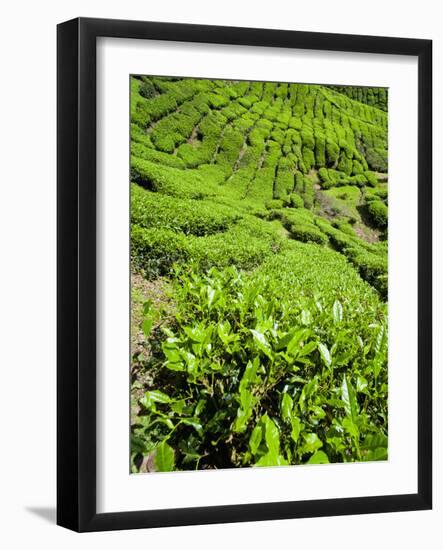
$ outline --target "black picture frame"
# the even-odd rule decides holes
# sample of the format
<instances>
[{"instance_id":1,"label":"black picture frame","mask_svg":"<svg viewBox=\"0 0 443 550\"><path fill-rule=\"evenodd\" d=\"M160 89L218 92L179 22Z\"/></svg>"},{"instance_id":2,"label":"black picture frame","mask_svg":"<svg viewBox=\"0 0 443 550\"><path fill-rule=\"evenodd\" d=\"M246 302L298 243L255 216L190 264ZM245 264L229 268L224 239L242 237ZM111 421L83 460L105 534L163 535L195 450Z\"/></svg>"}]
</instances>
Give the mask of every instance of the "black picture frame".
<instances>
[{"instance_id":1,"label":"black picture frame","mask_svg":"<svg viewBox=\"0 0 443 550\"><path fill-rule=\"evenodd\" d=\"M57 453L57 524L79 532L137 528L327 516L431 509L432 505L432 167L432 44L430 40L225 27L167 23L80 18L58 24L57 99L57 194L57 255L57 334ZM97 37L106 37L287 48L416 56L418 62L418 361L418 492L414 494L220 506L112 513L96 513L96 252L96 41Z\"/></svg>"}]
</instances>

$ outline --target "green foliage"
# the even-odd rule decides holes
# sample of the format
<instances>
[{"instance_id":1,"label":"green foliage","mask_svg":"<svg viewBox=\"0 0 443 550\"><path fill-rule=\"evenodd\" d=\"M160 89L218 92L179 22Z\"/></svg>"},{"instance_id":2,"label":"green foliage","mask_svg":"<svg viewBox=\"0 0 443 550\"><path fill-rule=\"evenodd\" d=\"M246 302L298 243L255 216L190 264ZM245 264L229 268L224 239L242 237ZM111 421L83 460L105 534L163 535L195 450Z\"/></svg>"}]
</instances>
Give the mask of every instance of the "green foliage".
<instances>
[{"instance_id":1,"label":"green foliage","mask_svg":"<svg viewBox=\"0 0 443 550\"><path fill-rule=\"evenodd\" d=\"M212 195L216 193L218 183L222 180L223 174L216 171L204 170L181 170L174 167L158 164L135 157L131 158L131 177L132 181L149 190L184 198L199 198Z\"/></svg>"},{"instance_id":2,"label":"green foliage","mask_svg":"<svg viewBox=\"0 0 443 550\"><path fill-rule=\"evenodd\" d=\"M377 108L387 112L388 108L388 88L378 88L370 87L372 88L351 86L328 86L331 88L355 100Z\"/></svg>"},{"instance_id":3,"label":"green foliage","mask_svg":"<svg viewBox=\"0 0 443 550\"><path fill-rule=\"evenodd\" d=\"M364 170L364 168L362 164L358 160L354 160L353 163L353 167L352 174L354 175L363 174Z\"/></svg>"},{"instance_id":4,"label":"green foliage","mask_svg":"<svg viewBox=\"0 0 443 550\"><path fill-rule=\"evenodd\" d=\"M387 227L388 219L388 209L386 205L382 201L378 200L374 200L367 204L367 210L370 217L373 223L379 228L384 229Z\"/></svg>"},{"instance_id":5,"label":"green foliage","mask_svg":"<svg viewBox=\"0 0 443 550\"><path fill-rule=\"evenodd\" d=\"M275 199L283 199L287 197L294 187L294 174L291 168L291 163L287 158L283 157L280 161L274 186L274 192L273 194Z\"/></svg>"},{"instance_id":6,"label":"green foliage","mask_svg":"<svg viewBox=\"0 0 443 550\"><path fill-rule=\"evenodd\" d=\"M303 208L304 206L304 202L302 198L299 194L295 193L292 193L289 197L289 202L291 207L296 208Z\"/></svg>"},{"instance_id":7,"label":"green foliage","mask_svg":"<svg viewBox=\"0 0 443 550\"><path fill-rule=\"evenodd\" d=\"M365 194L366 202L371 202L369 201L381 199L383 202L387 203L388 195L388 190L386 186L382 184L381 184L374 188L368 187L365 190Z\"/></svg>"},{"instance_id":8,"label":"green foliage","mask_svg":"<svg viewBox=\"0 0 443 550\"><path fill-rule=\"evenodd\" d=\"M174 167L174 168L185 169L185 164L178 156L169 155L148 146L146 143L133 141L131 145L131 153L134 159L135 158L148 161L162 165ZM133 164L137 164L136 160Z\"/></svg>"},{"instance_id":9,"label":"green foliage","mask_svg":"<svg viewBox=\"0 0 443 550\"><path fill-rule=\"evenodd\" d=\"M265 204L266 208L270 210L279 209L281 209L284 205L284 201L280 199L274 199L267 201Z\"/></svg>"},{"instance_id":10,"label":"green foliage","mask_svg":"<svg viewBox=\"0 0 443 550\"><path fill-rule=\"evenodd\" d=\"M272 260L250 276L243 275L233 267L200 275L190 270L181 270L177 275L175 290L177 306L174 327L164 329L161 351L152 368L156 374L156 391L148 390L140 400L140 412L134 423L133 434L138 446L133 445L134 456L155 453L157 470L200 468L216 468L353 461L386 458L387 371L386 366L386 310L369 287L365 287L339 254L328 252L329 273L316 263L318 247L300 244L293 251L287 253L283 262ZM306 293L308 279L311 292Z\"/></svg>"},{"instance_id":11,"label":"green foliage","mask_svg":"<svg viewBox=\"0 0 443 550\"><path fill-rule=\"evenodd\" d=\"M280 220L283 225L294 239L304 242L312 242L320 244L326 244L328 241L328 237L315 225L314 217L310 212L302 208L292 209L294 208L289 208L285 209L272 211L272 216Z\"/></svg>"},{"instance_id":12,"label":"green foliage","mask_svg":"<svg viewBox=\"0 0 443 550\"><path fill-rule=\"evenodd\" d=\"M361 187L367 183L367 179L366 175L362 172L352 176L350 176L344 172L338 171L333 169L329 169L322 167L318 172L321 183L323 189L329 189L335 187L343 186L354 185ZM361 165L358 161L354 161L355 163L361 167Z\"/></svg>"},{"instance_id":13,"label":"green foliage","mask_svg":"<svg viewBox=\"0 0 443 550\"><path fill-rule=\"evenodd\" d=\"M319 464L387 459L388 440L387 381L387 167L387 93L386 89L157 77L132 77L131 84L131 266L135 279L146 285L144 300L133 302L131 324L133 351L131 433L131 471L166 471L249 466L260 467L295 464Z\"/></svg>"},{"instance_id":14,"label":"green foliage","mask_svg":"<svg viewBox=\"0 0 443 550\"><path fill-rule=\"evenodd\" d=\"M251 269L259 264L266 258L282 249L283 241L276 228L269 225L269 222L263 221L252 216L247 216L224 233L218 233L205 237L191 238L190 243L193 259L197 262L201 269L207 269L213 266L220 267L235 265L243 269Z\"/></svg>"},{"instance_id":15,"label":"green foliage","mask_svg":"<svg viewBox=\"0 0 443 550\"><path fill-rule=\"evenodd\" d=\"M172 212L164 214L160 207L157 215L151 219L142 217L139 221L148 227L144 227L138 223L132 223L131 240L131 257L134 270L140 271L148 278L154 278L160 275L170 275L174 264L191 263L203 270L216 266L220 268L232 265L245 269L250 269L258 265L267 257L283 248L283 240L277 229L267 222L248 215L234 223L232 219L227 219L222 215L211 217L210 209L200 206L200 210L196 210L193 217L186 218L186 206L183 210L183 216L173 217ZM213 224L212 231L201 226L202 219L199 219L199 212L207 215L209 222ZM216 225L228 223L233 224L224 232L214 232ZM164 219L164 227L160 226ZM162 207L166 206L164 201Z\"/></svg>"},{"instance_id":16,"label":"green foliage","mask_svg":"<svg viewBox=\"0 0 443 550\"><path fill-rule=\"evenodd\" d=\"M313 181L309 177L305 176L299 170L295 174L295 185L294 189L298 195L302 198L305 208L309 210L312 209L314 201L314 192Z\"/></svg>"},{"instance_id":17,"label":"green foliage","mask_svg":"<svg viewBox=\"0 0 443 550\"><path fill-rule=\"evenodd\" d=\"M150 99L154 97L157 94L156 89L154 85L151 80L145 79L141 84L139 88L139 93L142 97L146 99Z\"/></svg>"},{"instance_id":18,"label":"green foliage","mask_svg":"<svg viewBox=\"0 0 443 550\"><path fill-rule=\"evenodd\" d=\"M316 218L316 225L327 235L332 246L343 254L357 269L361 277L379 291L380 294L385 300L387 296L387 274L388 270L386 249L365 243L359 239L333 227L331 224L320 218Z\"/></svg>"},{"instance_id":19,"label":"green foliage","mask_svg":"<svg viewBox=\"0 0 443 550\"><path fill-rule=\"evenodd\" d=\"M364 174L366 178L368 184L372 186L376 186L378 184L378 180L376 175L373 172L369 171L365 171Z\"/></svg>"},{"instance_id":20,"label":"green foliage","mask_svg":"<svg viewBox=\"0 0 443 550\"><path fill-rule=\"evenodd\" d=\"M315 158L313 150L305 146L302 150L302 159L306 170L309 171L315 164Z\"/></svg>"},{"instance_id":21,"label":"green foliage","mask_svg":"<svg viewBox=\"0 0 443 550\"><path fill-rule=\"evenodd\" d=\"M131 187L131 222L146 228L158 228L169 229L199 236L225 231L236 221L241 217L230 208L207 200L181 199L157 193L147 192L134 183Z\"/></svg>"},{"instance_id":22,"label":"green foliage","mask_svg":"<svg viewBox=\"0 0 443 550\"><path fill-rule=\"evenodd\" d=\"M337 164L339 157L340 149L335 140L335 135L333 138L331 133L329 134L329 138L326 143L326 156L327 162L329 166L334 166Z\"/></svg>"},{"instance_id":23,"label":"green foliage","mask_svg":"<svg viewBox=\"0 0 443 550\"><path fill-rule=\"evenodd\" d=\"M168 229L156 228L147 229L132 223L131 230L131 261L135 270L140 270L149 278L153 278L170 273L172 266L176 263L186 262L191 256L189 244L184 234L173 231Z\"/></svg>"}]
</instances>

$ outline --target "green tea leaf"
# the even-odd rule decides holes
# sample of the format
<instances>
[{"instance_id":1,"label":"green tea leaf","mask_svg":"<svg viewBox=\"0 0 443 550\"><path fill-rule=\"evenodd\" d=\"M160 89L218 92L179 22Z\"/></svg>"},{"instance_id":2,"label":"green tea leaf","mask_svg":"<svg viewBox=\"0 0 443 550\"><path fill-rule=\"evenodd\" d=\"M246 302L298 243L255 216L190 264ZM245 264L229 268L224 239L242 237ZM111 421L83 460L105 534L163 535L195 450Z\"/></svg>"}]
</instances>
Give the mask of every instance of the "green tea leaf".
<instances>
[{"instance_id":1,"label":"green tea leaf","mask_svg":"<svg viewBox=\"0 0 443 550\"><path fill-rule=\"evenodd\" d=\"M278 454L273 454L269 452L262 456L257 463L256 461L256 466L264 467L281 466L288 465L287 461L282 455Z\"/></svg>"},{"instance_id":2,"label":"green tea leaf","mask_svg":"<svg viewBox=\"0 0 443 550\"><path fill-rule=\"evenodd\" d=\"M358 376L357 380L357 384L356 386L357 392L364 393L365 393L368 387L368 382L366 378L361 376Z\"/></svg>"},{"instance_id":3,"label":"green tea leaf","mask_svg":"<svg viewBox=\"0 0 443 550\"><path fill-rule=\"evenodd\" d=\"M291 397L288 393L284 393L282 398L281 405L281 411L282 417L284 421L289 422L291 421L293 405L293 401Z\"/></svg>"},{"instance_id":4,"label":"green tea leaf","mask_svg":"<svg viewBox=\"0 0 443 550\"><path fill-rule=\"evenodd\" d=\"M252 408L248 407L250 408L244 409L239 407L237 410L237 414L234 425L234 432L239 433L244 431L252 414Z\"/></svg>"},{"instance_id":5,"label":"green tea leaf","mask_svg":"<svg viewBox=\"0 0 443 550\"><path fill-rule=\"evenodd\" d=\"M359 409L356 394L354 389L351 383L345 375L343 378L341 389L341 396L344 406L346 414L352 421L355 425L358 419Z\"/></svg>"},{"instance_id":6,"label":"green tea leaf","mask_svg":"<svg viewBox=\"0 0 443 550\"><path fill-rule=\"evenodd\" d=\"M372 366L374 378L377 379L384 364L386 360L387 342L388 342L386 326L380 325L378 328L377 334L374 346L374 356L372 362Z\"/></svg>"},{"instance_id":7,"label":"green tea leaf","mask_svg":"<svg viewBox=\"0 0 443 550\"><path fill-rule=\"evenodd\" d=\"M210 309L212 305L214 300L215 294L215 289L209 286L210 287L207 287L208 305L208 306Z\"/></svg>"},{"instance_id":8,"label":"green tea leaf","mask_svg":"<svg viewBox=\"0 0 443 550\"><path fill-rule=\"evenodd\" d=\"M174 450L164 441L156 448L155 461L155 465L158 471L163 472L169 472L174 470L174 466L175 460Z\"/></svg>"},{"instance_id":9,"label":"green tea leaf","mask_svg":"<svg viewBox=\"0 0 443 550\"><path fill-rule=\"evenodd\" d=\"M194 428L200 436L203 434L203 429L202 425L197 419L191 418L186 418L182 419L182 424L188 425Z\"/></svg>"},{"instance_id":10,"label":"green tea leaf","mask_svg":"<svg viewBox=\"0 0 443 550\"><path fill-rule=\"evenodd\" d=\"M145 393L145 397L146 403L152 403L154 402L161 403L165 404L170 402L170 397L166 394L158 390L152 390L154 391L149 391Z\"/></svg>"},{"instance_id":11,"label":"green tea leaf","mask_svg":"<svg viewBox=\"0 0 443 550\"><path fill-rule=\"evenodd\" d=\"M148 300L143 303L143 313L145 316L149 314L151 311L153 303L152 300Z\"/></svg>"},{"instance_id":12,"label":"green tea leaf","mask_svg":"<svg viewBox=\"0 0 443 550\"><path fill-rule=\"evenodd\" d=\"M258 348L267 356L271 359L272 359L272 351L269 343L265 335L261 332L257 330L251 329L250 331L252 334L255 342Z\"/></svg>"},{"instance_id":13,"label":"green tea leaf","mask_svg":"<svg viewBox=\"0 0 443 550\"><path fill-rule=\"evenodd\" d=\"M387 447L388 442L388 438L386 435L379 433L381 434L371 434L366 436L363 443L363 447L367 448L368 449L373 449L379 447Z\"/></svg>"},{"instance_id":14,"label":"green tea leaf","mask_svg":"<svg viewBox=\"0 0 443 550\"><path fill-rule=\"evenodd\" d=\"M299 438L300 433L302 426L298 417L292 417L291 422L292 429L291 432L291 437L294 442L297 443Z\"/></svg>"},{"instance_id":15,"label":"green tea leaf","mask_svg":"<svg viewBox=\"0 0 443 550\"><path fill-rule=\"evenodd\" d=\"M276 456L279 454L280 442L280 436L279 431L277 427L273 421L265 414L262 418L265 423L265 438L266 442L269 452L272 456Z\"/></svg>"},{"instance_id":16,"label":"green tea leaf","mask_svg":"<svg viewBox=\"0 0 443 550\"><path fill-rule=\"evenodd\" d=\"M308 355L314 351L317 347L317 343L316 341L312 341L310 342L309 342L301 348L301 350L298 355L298 357L302 357L303 356Z\"/></svg>"},{"instance_id":17,"label":"green tea leaf","mask_svg":"<svg viewBox=\"0 0 443 550\"><path fill-rule=\"evenodd\" d=\"M183 399L181 399L179 400L173 402L172 401L170 406L172 411L178 414L182 414L184 409L186 406L186 401Z\"/></svg>"},{"instance_id":18,"label":"green tea leaf","mask_svg":"<svg viewBox=\"0 0 443 550\"><path fill-rule=\"evenodd\" d=\"M162 343L162 349L164 354L168 361L172 363L181 362L181 357L178 345L177 338L168 338L166 341Z\"/></svg>"},{"instance_id":19,"label":"green tea leaf","mask_svg":"<svg viewBox=\"0 0 443 550\"><path fill-rule=\"evenodd\" d=\"M343 307L340 301L336 300L335 301L333 305L333 315L334 321L336 324L340 323L343 319Z\"/></svg>"},{"instance_id":20,"label":"green tea leaf","mask_svg":"<svg viewBox=\"0 0 443 550\"><path fill-rule=\"evenodd\" d=\"M300 329L294 333L291 339L287 345L287 353L291 355L292 354L296 351L300 351L300 345L303 339L307 333L307 329Z\"/></svg>"},{"instance_id":21,"label":"green tea leaf","mask_svg":"<svg viewBox=\"0 0 443 550\"><path fill-rule=\"evenodd\" d=\"M304 433L303 436L304 441L303 448L303 452L306 453L313 453L323 445L321 441L316 433Z\"/></svg>"},{"instance_id":22,"label":"green tea leaf","mask_svg":"<svg viewBox=\"0 0 443 550\"><path fill-rule=\"evenodd\" d=\"M145 336L145 337L149 337L149 335L150 335L153 323L153 319L151 318L145 318L142 324L142 329Z\"/></svg>"},{"instance_id":23,"label":"green tea leaf","mask_svg":"<svg viewBox=\"0 0 443 550\"><path fill-rule=\"evenodd\" d=\"M261 364L257 356L253 362L249 361L246 366L240 384L240 388L245 388L249 385L255 382L256 377L258 368Z\"/></svg>"},{"instance_id":24,"label":"green tea leaf","mask_svg":"<svg viewBox=\"0 0 443 550\"><path fill-rule=\"evenodd\" d=\"M198 417L205 407L206 405L206 400L204 399L200 399L197 404L194 411L194 415Z\"/></svg>"},{"instance_id":25,"label":"green tea leaf","mask_svg":"<svg viewBox=\"0 0 443 550\"><path fill-rule=\"evenodd\" d=\"M354 438L358 440L359 436L359 431L358 426L354 423L350 417L345 417L342 422L343 426L350 435Z\"/></svg>"},{"instance_id":26,"label":"green tea leaf","mask_svg":"<svg viewBox=\"0 0 443 550\"><path fill-rule=\"evenodd\" d=\"M316 451L310 458L308 461L308 464L325 464L329 463L329 459L325 452L323 451Z\"/></svg>"},{"instance_id":27,"label":"green tea leaf","mask_svg":"<svg viewBox=\"0 0 443 550\"><path fill-rule=\"evenodd\" d=\"M252 392L248 390L245 386L245 384L241 385L239 398L240 406L237 411L237 415L236 420L234 426L234 431L239 432L244 431L253 411L253 407L255 400Z\"/></svg>"},{"instance_id":28,"label":"green tea leaf","mask_svg":"<svg viewBox=\"0 0 443 550\"><path fill-rule=\"evenodd\" d=\"M331 367L332 361L329 350L328 349L323 343L318 343L318 349L320 353L321 359L322 357L323 361L327 367Z\"/></svg>"},{"instance_id":29,"label":"green tea leaf","mask_svg":"<svg viewBox=\"0 0 443 550\"><path fill-rule=\"evenodd\" d=\"M304 325L310 325L312 321L312 316L309 310L303 309L301 313L301 323Z\"/></svg>"},{"instance_id":30,"label":"green tea leaf","mask_svg":"<svg viewBox=\"0 0 443 550\"><path fill-rule=\"evenodd\" d=\"M262 438L262 430L261 426L257 425L258 426L255 426L251 434L249 441L249 446L252 454L254 455L256 454L261 442Z\"/></svg>"}]
</instances>

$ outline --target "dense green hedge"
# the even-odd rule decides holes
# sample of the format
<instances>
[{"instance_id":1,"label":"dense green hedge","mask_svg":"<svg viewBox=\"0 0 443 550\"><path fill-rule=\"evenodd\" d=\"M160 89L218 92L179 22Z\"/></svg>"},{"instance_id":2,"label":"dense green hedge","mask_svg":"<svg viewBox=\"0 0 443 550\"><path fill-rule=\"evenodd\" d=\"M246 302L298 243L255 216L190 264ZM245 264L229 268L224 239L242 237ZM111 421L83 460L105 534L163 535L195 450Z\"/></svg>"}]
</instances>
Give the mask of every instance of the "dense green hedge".
<instances>
[{"instance_id":1,"label":"dense green hedge","mask_svg":"<svg viewBox=\"0 0 443 550\"><path fill-rule=\"evenodd\" d=\"M306 210L296 208L298 209L286 209L274 211L274 216L281 220L282 223L293 238L303 242L311 242L321 244L325 244L328 242L328 238L316 225L314 221L314 216Z\"/></svg>"},{"instance_id":2,"label":"dense green hedge","mask_svg":"<svg viewBox=\"0 0 443 550\"><path fill-rule=\"evenodd\" d=\"M388 110L388 88L383 88L347 86L331 86L329 87L355 100L380 109L384 111Z\"/></svg>"},{"instance_id":3,"label":"dense green hedge","mask_svg":"<svg viewBox=\"0 0 443 550\"><path fill-rule=\"evenodd\" d=\"M388 209L386 205L382 201L378 200L374 200L367 204L367 210L372 221L376 226L382 229L386 229L388 222Z\"/></svg>"},{"instance_id":4,"label":"dense green hedge","mask_svg":"<svg viewBox=\"0 0 443 550\"><path fill-rule=\"evenodd\" d=\"M213 269L201 276L183 268L178 274L174 286L177 310L173 322L160 341L160 353L149 362L153 380L139 400L139 413L132 424L132 468L137 471L144 458L150 458L151 470L176 470L379 460L387 459L387 313L385 307L339 254L313 246L300 244L280 258L271 259L255 272L246 276L233 267L221 271Z\"/></svg>"},{"instance_id":5,"label":"dense green hedge","mask_svg":"<svg viewBox=\"0 0 443 550\"><path fill-rule=\"evenodd\" d=\"M131 221L143 227L148 228L156 227L165 229L169 229L199 236L225 231L236 221L242 217L230 208L210 201L187 199L181 199L157 193L147 192L135 184L131 188Z\"/></svg>"}]
</instances>

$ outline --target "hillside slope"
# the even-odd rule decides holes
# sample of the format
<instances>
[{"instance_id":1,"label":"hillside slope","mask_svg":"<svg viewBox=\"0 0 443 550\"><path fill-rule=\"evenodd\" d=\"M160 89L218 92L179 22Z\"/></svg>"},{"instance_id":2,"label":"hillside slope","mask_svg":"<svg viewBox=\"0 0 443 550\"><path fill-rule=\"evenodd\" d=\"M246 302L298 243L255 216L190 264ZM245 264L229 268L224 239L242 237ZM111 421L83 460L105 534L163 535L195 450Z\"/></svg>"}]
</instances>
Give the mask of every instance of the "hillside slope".
<instances>
[{"instance_id":1,"label":"hillside slope","mask_svg":"<svg viewBox=\"0 0 443 550\"><path fill-rule=\"evenodd\" d=\"M218 217L220 208L231 210L228 235L223 235L223 242L236 241L239 236L252 237L256 231L269 232L259 220L279 219L291 236L297 240L328 244L348 257L363 278L386 295L386 246L381 242L387 223L387 116L383 111L361 104L322 86L195 80L148 79L132 79L132 181L146 189L185 200L200 200L190 206L198 218L198 209L204 208ZM220 249L220 258L214 258L213 265L221 266L236 260ZM146 251L150 245L149 233L138 231L135 238ZM139 227L149 228L152 221L141 220L135 203L132 221ZM203 240L188 239L197 256L205 246ZM210 223L208 229L200 228L200 236L211 232L210 247L218 243ZM251 267L255 262L245 257L239 259L241 267ZM182 247L177 241L171 255L183 253ZM136 204L141 195L134 191L133 199ZM268 235L268 249L273 246L273 239ZM170 224L163 219L163 229L169 229ZM250 241L251 255L257 243ZM187 234L195 235L195 231L188 229Z\"/></svg>"},{"instance_id":2,"label":"hillside slope","mask_svg":"<svg viewBox=\"0 0 443 550\"><path fill-rule=\"evenodd\" d=\"M386 458L387 436L387 171L388 167L386 89L361 92L314 85L152 77L131 78L131 259L133 272L145 282L133 297L133 471L139 471L353 460L372 460ZM269 438L276 430L278 440L273 448Z\"/></svg>"}]
</instances>

